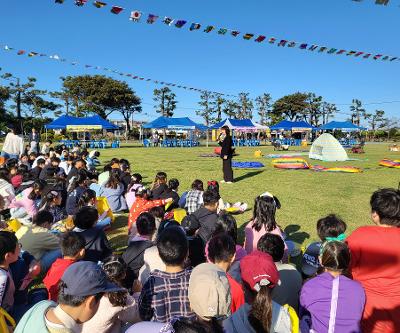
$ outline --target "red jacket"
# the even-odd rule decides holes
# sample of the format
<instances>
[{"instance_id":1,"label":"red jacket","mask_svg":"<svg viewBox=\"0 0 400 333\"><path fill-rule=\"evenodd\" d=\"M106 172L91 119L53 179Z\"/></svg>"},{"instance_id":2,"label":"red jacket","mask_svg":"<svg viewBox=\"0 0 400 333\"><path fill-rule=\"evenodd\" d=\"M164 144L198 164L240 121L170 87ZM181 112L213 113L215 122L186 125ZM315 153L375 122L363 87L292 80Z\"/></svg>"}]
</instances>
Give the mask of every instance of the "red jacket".
<instances>
[{"instance_id":1,"label":"red jacket","mask_svg":"<svg viewBox=\"0 0 400 333\"><path fill-rule=\"evenodd\" d=\"M232 314L238 310L245 302L243 289L242 286L227 273L227 276L230 287L231 297L231 312Z\"/></svg>"},{"instance_id":2,"label":"red jacket","mask_svg":"<svg viewBox=\"0 0 400 333\"><path fill-rule=\"evenodd\" d=\"M52 265L46 275L43 281L44 284L49 293L49 300L53 300L53 301L57 302L58 294L58 284L63 274L67 268L71 265L76 262L75 260L59 258Z\"/></svg>"},{"instance_id":3,"label":"red jacket","mask_svg":"<svg viewBox=\"0 0 400 333\"><path fill-rule=\"evenodd\" d=\"M165 205L166 203L167 202L163 199L159 200L148 200L138 197L137 197L135 201L130 210L128 224L128 230L130 230L132 225L135 223L140 214L144 212L148 212L151 208Z\"/></svg>"}]
</instances>

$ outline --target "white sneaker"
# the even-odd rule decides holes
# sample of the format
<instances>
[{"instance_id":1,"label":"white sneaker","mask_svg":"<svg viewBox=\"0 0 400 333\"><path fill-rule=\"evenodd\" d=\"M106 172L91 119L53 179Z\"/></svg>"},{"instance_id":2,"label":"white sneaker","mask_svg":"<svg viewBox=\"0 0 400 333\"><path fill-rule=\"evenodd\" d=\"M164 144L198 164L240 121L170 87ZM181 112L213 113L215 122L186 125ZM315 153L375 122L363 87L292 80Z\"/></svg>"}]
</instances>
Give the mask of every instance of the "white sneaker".
<instances>
[{"instance_id":1,"label":"white sneaker","mask_svg":"<svg viewBox=\"0 0 400 333\"><path fill-rule=\"evenodd\" d=\"M233 184L233 182L229 181L227 182L225 183L227 184Z\"/></svg>"}]
</instances>

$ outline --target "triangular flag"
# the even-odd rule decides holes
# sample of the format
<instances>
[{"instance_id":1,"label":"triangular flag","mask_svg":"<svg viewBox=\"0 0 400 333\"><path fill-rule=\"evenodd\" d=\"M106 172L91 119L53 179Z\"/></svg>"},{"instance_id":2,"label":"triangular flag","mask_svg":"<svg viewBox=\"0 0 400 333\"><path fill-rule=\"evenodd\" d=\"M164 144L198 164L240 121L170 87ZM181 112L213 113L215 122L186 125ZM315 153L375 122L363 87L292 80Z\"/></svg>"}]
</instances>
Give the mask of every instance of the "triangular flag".
<instances>
[{"instance_id":1,"label":"triangular flag","mask_svg":"<svg viewBox=\"0 0 400 333\"><path fill-rule=\"evenodd\" d=\"M88 1L86 0L75 0L75 5L80 7L84 5L86 5L84 4Z\"/></svg>"},{"instance_id":2,"label":"triangular flag","mask_svg":"<svg viewBox=\"0 0 400 333\"><path fill-rule=\"evenodd\" d=\"M363 52L357 52L355 55L355 57L357 57L365 53Z\"/></svg>"},{"instance_id":3,"label":"triangular flag","mask_svg":"<svg viewBox=\"0 0 400 333\"><path fill-rule=\"evenodd\" d=\"M303 49L307 49L308 44L306 43L302 43L299 48L305 50Z\"/></svg>"},{"instance_id":4,"label":"triangular flag","mask_svg":"<svg viewBox=\"0 0 400 333\"><path fill-rule=\"evenodd\" d=\"M57 55L51 55L49 58L57 60L60 60L60 57Z\"/></svg>"},{"instance_id":5,"label":"triangular flag","mask_svg":"<svg viewBox=\"0 0 400 333\"><path fill-rule=\"evenodd\" d=\"M370 53L366 54L362 57L365 59L369 58L372 54Z\"/></svg>"},{"instance_id":6,"label":"triangular flag","mask_svg":"<svg viewBox=\"0 0 400 333\"><path fill-rule=\"evenodd\" d=\"M64 3L64 0L55 0L55 3L62 4Z\"/></svg>"},{"instance_id":7,"label":"triangular flag","mask_svg":"<svg viewBox=\"0 0 400 333\"><path fill-rule=\"evenodd\" d=\"M314 44L312 44L309 48L308 50L312 51L316 50L319 46Z\"/></svg>"},{"instance_id":8,"label":"triangular flag","mask_svg":"<svg viewBox=\"0 0 400 333\"><path fill-rule=\"evenodd\" d=\"M255 42L261 43L262 42L266 39L266 36L262 35L258 36L255 40Z\"/></svg>"},{"instance_id":9,"label":"triangular flag","mask_svg":"<svg viewBox=\"0 0 400 333\"><path fill-rule=\"evenodd\" d=\"M164 23L167 25L171 25L174 20L175 19L173 19L169 17L165 17L163 20L163 24Z\"/></svg>"},{"instance_id":10,"label":"triangular flag","mask_svg":"<svg viewBox=\"0 0 400 333\"><path fill-rule=\"evenodd\" d=\"M377 60L383 56L382 54L378 54L374 56L373 59L376 60Z\"/></svg>"},{"instance_id":11,"label":"triangular flag","mask_svg":"<svg viewBox=\"0 0 400 333\"><path fill-rule=\"evenodd\" d=\"M199 30L201 28L201 24L197 23L192 23L190 27L190 31L197 30Z\"/></svg>"},{"instance_id":12,"label":"triangular flag","mask_svg":"<svg viewBox=\"0 0 400 333\"><path fill-rule=\"evenodd\" d=\"M287 41L288 40L280 40L280 41L277 46L280 47L282 46L283 47L286 45Z\"/></svg>"},{"instance_id":13,"label":"triangular flag","mask_svg":"<svg viewBox=\"0 0 400 333\"><path fill-rule=\"evenodd\" d=\"M393 61L399 58L397 57L393 57L389 60L392 61Z\"/></svg>"},{"instance_id":14,"label":"triangular flag","mask_svg":"<svg viewBox=\"0 0 400 333\"><path fill-rule=\"evenodd\" d=\"M329 54L333 54L336 53L337 49L336 48L333 48L329 49L327 53Z\"/></svg>"},{"instance_id":15,"label":"triangular flag","mask_svg":"<svg viewBox=\"0 0 400 333\"><path fill-rule=\"evenodd\" d=\"M276 40L277 39L272 37L268 39L270 40L268 41L270 44L274 44Z\"/></svg>"},{"instance_id":16,"label":"triangular flag","mask_svg":"<svg viewBox=\"0 0 400 333\"><path fill-rule=\"evenodd\" d=\"M326 49L327 51L327 47L319 47L321 48L317 51L321 53L325 51Z\"/></svg>"},{"instance_id":17,"label":"triangular flag","mask_svg":"<svg viewBox=\"0 0 400 333\"><path fill-rule=\"evenodd\" d=\"M381 59L384 61L385 61L389 60L389 56L385 56Z\"/></svg>"},{"instance_id":18,"label":"triangular flag","mask_svg":"<svg viewBox=\"0 0 400 333\"><path fill-rule=\"evenodd\" d=\"M225 35L226 34L228 30L225 28L220 28L217 33L220 35Z\"/></svg>"},{"instance_id":19,"label":"triangular flag","mask_svg":"<svg viewBox=\"0 0 400 333\"><path fill-rule=\"evenodd\" d=\"M288 43L288 47L295 47L296 46L296 42L292 41Z\"/></svg>"},{"instance_id":20,"label":"triangular flag","mask_svg":"<svg viewBox=\"0 0 400 333\"><path fill-rule=\"evenodd\" d=\"M112 6L111 11L111 13L116 14L118 14L124 10L125 9L119 6Z\"/></svg>"},{"instance_id":21,"label":"triangular flag","mask_svg":"<svg viewBox=\"0 0 400 333\"><path fill-rule=\"evenodd\" d=\"M149 14L148 17L147 22L148 24L152 24L156 22L159 17L159 16L153 14Z\"/></svg>"},{"instance_id":22,"label":"triangular flag","mask_svg":"<svg viewBox=\"0 0 400 333\"><path fill-rule=\"evenodd\" d=\"M28 55L29 57L33 57L39 54L37 52L33 52L33 51L29 53Z\"/></svg>"},{"instance_id":23,"label":"triangular flag","mask_svg":"<svg viewBox=\"0 0 400 333\"><path fill-rule=\"evenodd\" d=\"M213 26L207 26L204 30L204 32L208 33L215 29L215 27Z\"/></svg>"},{"instance_id":24,"label":"triangular flag","mask_svg":"<svg viewBox=\"0 0 400 333\"><path fill-rule=\"evenodd\" d=\"M4 50L8 50L6 51L11 50L12 50L14 49L6 45L5 47L4 45Z\"/></svg>"},{"instance_id":25,"label":"triangular flag","mask_svg":"<svg viewBox=\"0 0 400 333\"><path fill-rule=\"evenodd\" d=\"M231 35L234 37L236 37L241 33L238 31L231 31Z\"/></svg>"},{"instance_id":26,"label":"triangular flag","mask_svg":"<svg viewBox=\"0 0 400 333\"><path fill-rule=\"evenodd\" d=\"M22 50L19 50L17 53L17 55L21 55L25 54L26 51Z\"/></svg>"},{"instance_id":27,"label":"triangular flag","mask_svg":"<svg viewBox=\"0 0 400 333\"><path fill-rule=\"evenodd\" d=\"M340 50L335 54L341 55L339 54L342 54L346 52L346 50L342 49Z\"/></svg>"},{"instance_id":28,"label":"triangular flag","mask_svg":"<svg viewBox=\"0 0 400 333\"><path fill-rule=\"evenodd\" d=\"M376 4L380 5L384 5L386 6L389 2L389 0L376 0L375 3Z\"/></svg>"},{"instance_id":29,"label":"triangular flag","mask_svg":"<svg viewBox=\"0 0 400 333\"><path fill-rule=\"evenodd\" d=\"M129 18L131 21L138 22L140 19L142 15L142 13L141 12L136 10L137 11L131 11L130 18Z\"/></svg>"},{"instance_id":30,"label":"triangular flag","mask_svg":"<svg viewBox=\"0 0 400 333\"><path fill-rule=\"evenodd\" d=\"M357 53L355 52L357 51L349 51L347 54L347 56L351 56Z\"/></svg>"},{"instance_id":31,"label":"triangular flag","mask_svg":"<svg viewBox=\"0 0 400 333\"><path fill-rule=\"evenodd\" d=\"M178 20L179 21L176 21L175 25L177 28L181 28L188 22L185 20Z\"/></svg>"},{"instance_id":32,"label":"triangular flag","mask_svg":"<svg viewBox=\"0 0 400 333\"><path fill-rule=\"evenodd\" d=\"M106 3L99 1L94 1L93 4L96 8L101 8L107 5Z\"/></svg>"},{"instance_id":33,"label":"triangular flag","mask_svg":"<svg viewBox=\"0 0 400 333\"><path fill-rule=\"evenodd\" d=\"M252 39L254 36L254 34L252 34L248 33L244 35L243 38L243 39L248 40Z\"/></svg>"}]
</instances>

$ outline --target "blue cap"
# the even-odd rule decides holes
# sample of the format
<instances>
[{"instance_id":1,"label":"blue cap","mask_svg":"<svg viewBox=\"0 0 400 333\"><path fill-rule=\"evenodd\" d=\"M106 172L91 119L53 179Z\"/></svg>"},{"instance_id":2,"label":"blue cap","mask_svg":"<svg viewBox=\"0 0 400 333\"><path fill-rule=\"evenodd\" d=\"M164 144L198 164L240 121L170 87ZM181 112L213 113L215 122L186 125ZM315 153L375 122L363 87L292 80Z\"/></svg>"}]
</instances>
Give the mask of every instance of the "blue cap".
<instances>
[{"instance_id":1,"label":"blue cap","mask_svg":"<svg viewBox=\"0 0 400 333\"><path fill-rule=\"evenodd\" d=\"M317 242L310 244L307 248L303 256L302 261L301 267L302 271L305 275L310 276L314 275L318 270L320 266L319 259L320 252L321 246L321 242Z\"/></svg>"},{"instance_id":2,"label":"blue cap","mask_svg":"<svg viewBox=\"0 0 400 333\"><path fill-rule=\"evenodd\" d=\"M83 297L108 292L116 292L124 290L124 289L109 281L105 273L100 266L92 262L84 261L80 261L69 266L64 273L61 279L66 285L63 290L63 293L67 295Z\"/></svg>"}]
</instances>

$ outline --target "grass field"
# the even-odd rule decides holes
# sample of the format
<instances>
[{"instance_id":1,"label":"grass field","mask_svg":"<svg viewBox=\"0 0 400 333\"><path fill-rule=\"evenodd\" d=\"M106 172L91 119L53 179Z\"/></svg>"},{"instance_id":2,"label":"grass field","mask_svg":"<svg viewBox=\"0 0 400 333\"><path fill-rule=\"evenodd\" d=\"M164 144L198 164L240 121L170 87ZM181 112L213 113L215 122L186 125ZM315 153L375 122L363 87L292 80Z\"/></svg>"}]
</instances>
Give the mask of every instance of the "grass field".
<instances>
[{"instance_id":1,"label":"grass field","mask_svg":"<svg viewBox=\"0 0 400 333\"><path fill-rule=\"evenodd\" d=\"M246 201L252 210L254 198L264 192L269 191L280 199L282 206L277 215L277 220L280 226L284 228L290 239L306 244L317 238L315 227L317 219L330 213L339 214L348 224L348 233L357 227L369 223L369 199L372 192L379 188L388 187L397 187L400 180L400 170L385 168L378 165L379 160L385 157L390 158L400 158L400 153L389 153L386 144L367 144L364 155L348 155L352 158L358 158L362 160L332 163L313 161L309 162L325 166L338 166L349 165L363 168L364 172L360 174L317 172L306 170L284 170L274 169L271 165L271 159L264 158L254 159L254 151L259 148L237 148L238 156L233 160L242 161L260 161L265 164L265 168L256 170L235 169L234 173L236 181L234 184L220 184L221 197L228 202ZM179 191L181 193L189 188L192 181L197 178L201 179L205 182L213 179L222 180L221 162L220 158L205 158L198 155L212 152L213 148L145 148L126 145L118 149L101 150L101 158L103 162L109 161L112 157L125 158L131 162L131 169L142 174L145 184L150 185L157 171L165 171L169 178L178 178L181 185ZM126 216L119 216L110 234L112 244L117 249L124 247L127 239ZM243 214L235 216L242 231L244 225L251 217L253 211L249 210ZM273 147L261 147L260 150L266 155L273 152Z\"/></svg>"}]
</instances>

